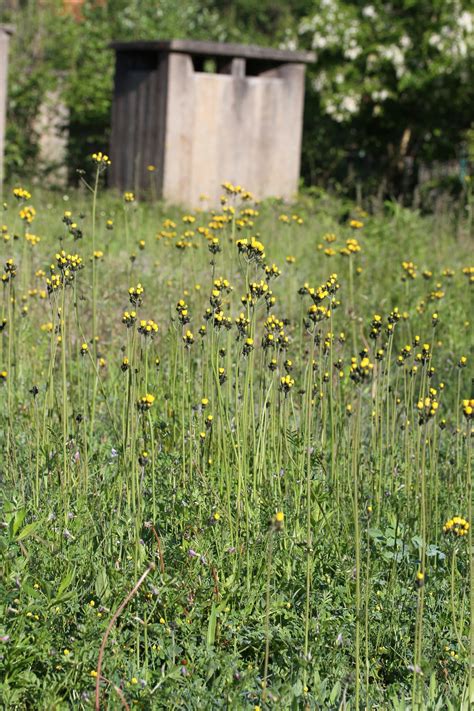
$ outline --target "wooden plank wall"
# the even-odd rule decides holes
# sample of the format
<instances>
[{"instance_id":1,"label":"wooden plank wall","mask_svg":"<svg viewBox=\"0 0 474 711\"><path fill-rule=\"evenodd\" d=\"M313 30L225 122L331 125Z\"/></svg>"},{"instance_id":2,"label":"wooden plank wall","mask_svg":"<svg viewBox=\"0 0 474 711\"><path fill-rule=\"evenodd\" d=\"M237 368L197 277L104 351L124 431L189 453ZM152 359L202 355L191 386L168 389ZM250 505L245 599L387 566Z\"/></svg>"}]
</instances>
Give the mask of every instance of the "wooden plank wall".
<instances>
[{"instance_id":1,"label":"wooden plank wall","mask_svg":"<svg viewBox=\"0 0 474 711\"><path fill-rule=\"evenodd\" d=\"M149 190L153 180L155 193L159 195L161 191L163 168L163 148L165 133L166 79L166 56L155 52L136 53L118 52L117 56L112 115L112 127L110 152L112 163L110 174L110 184L121 190L132 190L138 193ZM147 170L147 165L154 165L157 170L152 173Z\"/></svg>"}]
</instances>

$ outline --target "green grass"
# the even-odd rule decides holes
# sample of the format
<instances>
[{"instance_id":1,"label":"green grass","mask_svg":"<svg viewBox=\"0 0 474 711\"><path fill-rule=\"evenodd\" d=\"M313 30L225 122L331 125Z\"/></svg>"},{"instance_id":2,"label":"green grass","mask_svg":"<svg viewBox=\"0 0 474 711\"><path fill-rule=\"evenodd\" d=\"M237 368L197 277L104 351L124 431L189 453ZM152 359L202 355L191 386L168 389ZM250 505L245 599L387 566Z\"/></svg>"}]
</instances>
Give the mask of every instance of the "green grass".
<instances>
[{"instance_id":1,"label":"green grass","mask_svg":"<svg viewBox=\"0 0 474 711\"><path fill-rule=\"evenodd\" d=\"M99 650L106 634L99 689L101 708L231 709L468 709L474 690L469 664L474 652L472 535L443 534L443 524L456 515L472 520L471 426L461 403L472 394L470 246L468 224L454 224L449 213L425 218L389 203L383 215L367 215L324 194L302 198L291 208L275 201L263 204L240 226L241 211L254 205L229 196L220 230L210 213L194 211L195 222L183 221L184 211L154 203L127 203L113 193L72 192L68 198L36 188L27 204L36 207L36 219L28 226L17 214L22 207L8 191L3 219L3 262L14 259L3 288L0 370L7 371L0 386L1 491L0 586L0 702L5 709L94 709ZM63 276L56 256L61 250L82 257L82 268ZM252 256L235 241L257 235L266 257ZM138 333L140 319L156 321L158 332L152 337ZM130 304L129 288L143 285L142 305ZM348 256L338 252L354 237L361 249ZM205 230L218 239L218 253L211 253ZM134 309L138 320L128 328L121 320ZM275 263L282 274L271 278L263 268ZM415 279L402 268L403 261L415 263ZM62 221L64 210L72 210L72 229ZM42 238L36 245L25 239L26 231ZM59 275L56 289L46 292L53 275ZM361 229L350 228L351 218L363 221ZM151 407L137 405L148 392Z\"/></svg>"}]
</instances>

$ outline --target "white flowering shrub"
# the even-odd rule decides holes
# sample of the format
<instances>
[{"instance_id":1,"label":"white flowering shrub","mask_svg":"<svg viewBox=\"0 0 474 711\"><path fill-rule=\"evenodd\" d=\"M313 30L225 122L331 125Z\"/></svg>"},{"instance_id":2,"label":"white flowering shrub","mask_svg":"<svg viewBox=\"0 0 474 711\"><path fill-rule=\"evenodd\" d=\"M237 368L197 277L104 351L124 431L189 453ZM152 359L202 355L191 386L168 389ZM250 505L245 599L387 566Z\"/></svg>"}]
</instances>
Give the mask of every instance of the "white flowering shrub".
<instances>
[{"instance_id":1,"label":"white flowering shrub","mask_svg":"<svg viewBox=\"0 0 474 711\"><path fill-rule=\"evenodd\" d=\"M317 153L322 154L322 137L326 139L327 151L332 155L356 151L360 156L376 154L386 171L388 162L395 166L405 155L426 160L452 158L459 154L459 145L472 120L473 90L472 59L474 55L474 14L471 3L464 0L401 0L390 2L375 0L369 3L340 0L313 0L307 16L300 21L297 32L297 45L312 49L316 54L316 64L310 70L310 87L315 92L306 124L316 121L321 125Z\"/></svg>"},{"instance_id":2,"label":"white flowering shrub","mask_svg":"<svg viewBox=\"0 0 474 711\"><path fill-rule=\"evenodd\" d=\"M314 88L322 96L322 105L327 114L339 122L348 121L359 110L363 101L371 101L374 113L380 113L388 99L397 99L400 93L411 88L419 89L441 76L468 70L468 58L474 54L474 13L463 6L468 4L455 0L444 0L432 2L402 2L388 3L375 0L371 5L339 0L322 0L314 3L315 12L300 22L298 33L300 40L316 52L318 68L313 81Z\"/></svg>"}]
</instances>

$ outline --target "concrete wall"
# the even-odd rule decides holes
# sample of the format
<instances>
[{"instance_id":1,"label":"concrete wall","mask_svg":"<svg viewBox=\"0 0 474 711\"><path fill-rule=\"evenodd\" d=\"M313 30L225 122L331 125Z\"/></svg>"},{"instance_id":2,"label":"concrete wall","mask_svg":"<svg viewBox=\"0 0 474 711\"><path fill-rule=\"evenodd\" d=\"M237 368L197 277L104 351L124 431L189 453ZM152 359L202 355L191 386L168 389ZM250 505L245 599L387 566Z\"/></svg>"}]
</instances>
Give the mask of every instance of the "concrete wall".
<instances>
[{"instance_id":1,"label":"concrete wall","mask_svg":"<svg viewBox=\"0 0 474 711\"><path fill-rule=\"evenodd\" d=\"M202 193L209 195L211 204L216 204L222 192L221 184L228 180L251 191L259 198L274 196L290 199L296 192L299 178L304 91L304 64L294 63L283 64L263 72L257 76L244 76L245 60L233 59L231 74L214 74L195 71L191 55L170 52L168 60L168 98L166 110L166 133L164 159L163 196L167 201L197 206Z\"/></svg>"},{"instance_id":2,"label":"concrete wall","mask_svg":"<svg viewBox=\"0 0 474 711\"><path fill-rule=\"evenodd\" d=\"M68 175L67 168L67 158L69 110L62 99L61 90L60 80L58 87L45 93L33 126L39 137L38 142L38 152L37 167L42 177L42 184L46 186L63 187L67 184Z\"/></svg>"},{"instance_id":3,"label":"concrete wall","mask_svg":"<svg viewBox=\"0 0 474 711\"><path fill-rule=\"evenodd\" d=\"M11 27L0 25L0 191L2 186L4 173L3 164L6 121L7 93L8 61L8 48L10 35L12 31Z\"/></svg>"}]
</instances>

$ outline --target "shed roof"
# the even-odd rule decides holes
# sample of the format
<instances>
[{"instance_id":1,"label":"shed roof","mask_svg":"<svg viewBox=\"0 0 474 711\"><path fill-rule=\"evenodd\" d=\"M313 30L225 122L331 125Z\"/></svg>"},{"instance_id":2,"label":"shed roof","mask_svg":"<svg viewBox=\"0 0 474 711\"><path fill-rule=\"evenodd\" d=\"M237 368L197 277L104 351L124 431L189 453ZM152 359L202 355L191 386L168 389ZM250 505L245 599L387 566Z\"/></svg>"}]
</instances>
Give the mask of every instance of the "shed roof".
<instances>
[{"instance_id":1,"label":"shed roof","mask_svg":"<svg viewBox=\"0 0 474 711\"><path fill-rule=\"evenodd\" d=\"M112 42L110 47L118 51L151 51L159 53L174 52L198 55L226 56L267 61L274 61L288 63L310 63L316 61L314 52L284 50L258 46L233 43L226 43L190 40L172 39L174 40L142 41L134 41L126 42L120 41Z\"/></svg>"}]
</instances>

